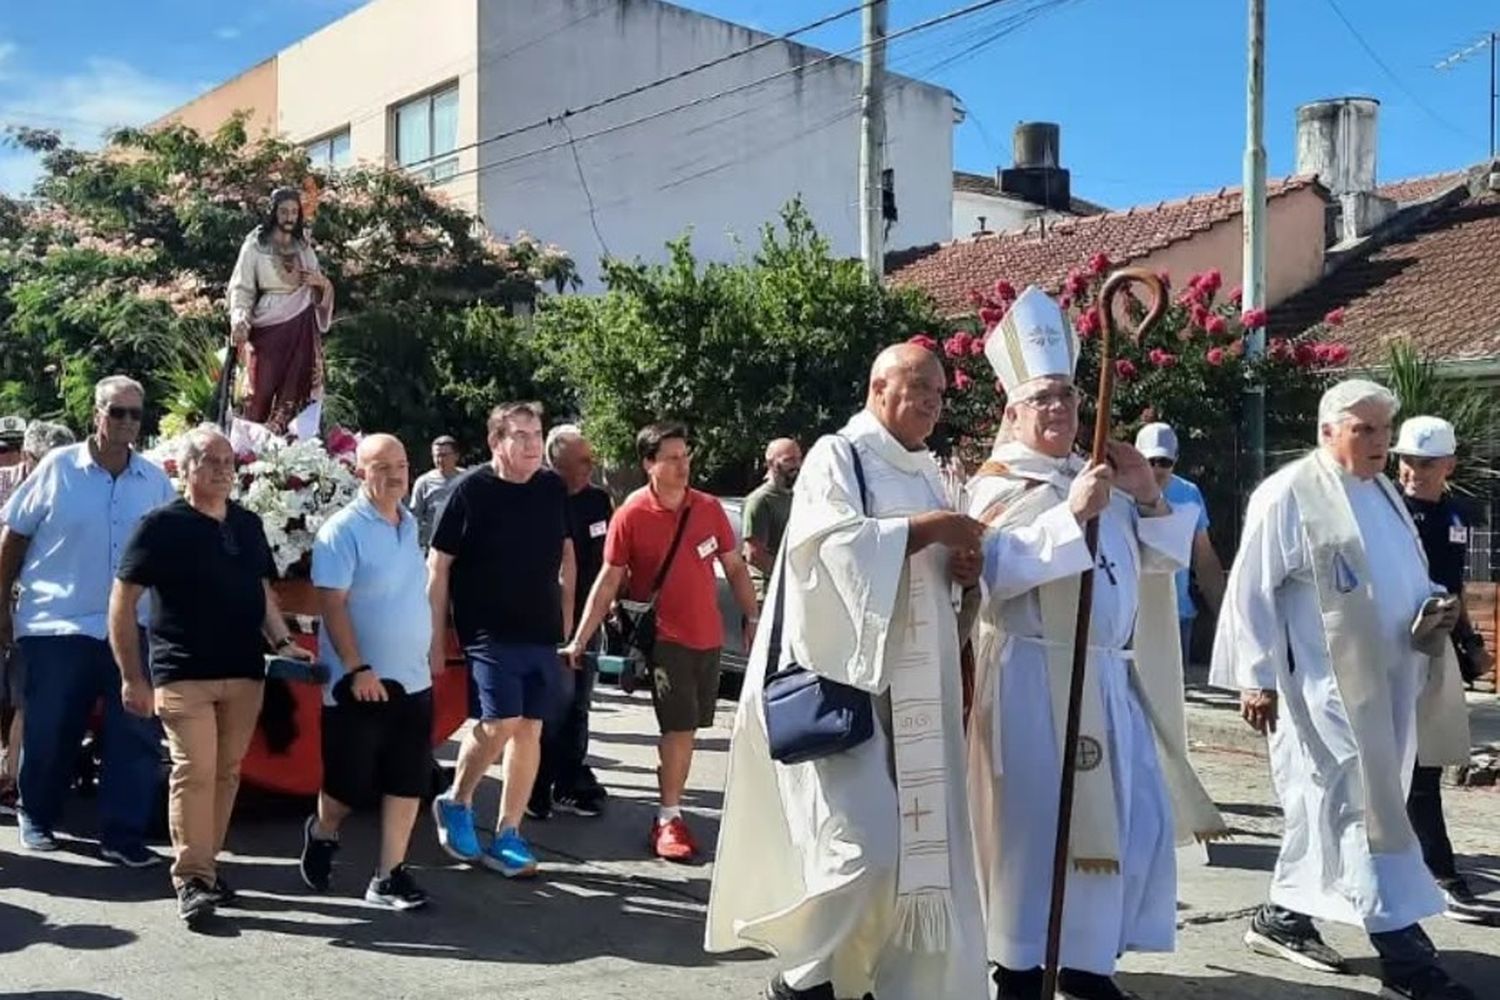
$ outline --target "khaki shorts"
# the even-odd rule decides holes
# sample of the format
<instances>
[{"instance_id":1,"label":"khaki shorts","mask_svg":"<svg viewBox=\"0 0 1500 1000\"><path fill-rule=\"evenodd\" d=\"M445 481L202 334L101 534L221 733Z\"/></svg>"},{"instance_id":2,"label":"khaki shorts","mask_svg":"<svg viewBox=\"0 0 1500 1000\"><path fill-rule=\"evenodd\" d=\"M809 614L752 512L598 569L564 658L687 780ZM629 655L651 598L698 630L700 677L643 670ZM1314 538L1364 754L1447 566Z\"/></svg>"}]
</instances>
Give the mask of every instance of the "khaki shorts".
<instances>
[{"instance_id":1,"label":"khaki shorts","mask_svg":"<svg viewBox=\"0 0 1500 1000\"><path fill-rule=\"evenodd\" d=\"M658 639L652 655L652 699L660 730L664 733L687 732L712 726L714 722L720 675L720 649L696 650Z\"/></svg>"}]
</instances>

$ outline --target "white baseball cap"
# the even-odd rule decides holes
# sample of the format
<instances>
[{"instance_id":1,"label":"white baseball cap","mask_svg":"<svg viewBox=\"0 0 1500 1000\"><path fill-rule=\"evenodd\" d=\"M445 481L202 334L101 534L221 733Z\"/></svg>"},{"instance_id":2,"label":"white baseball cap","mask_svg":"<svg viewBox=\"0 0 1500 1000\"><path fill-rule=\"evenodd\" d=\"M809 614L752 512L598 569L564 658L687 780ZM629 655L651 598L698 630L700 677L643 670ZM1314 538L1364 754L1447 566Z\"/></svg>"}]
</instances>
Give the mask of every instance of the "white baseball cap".
<instances>
[{"instance_id":1,"label":"white baseball cap","mask_svg":"<svg viewBox=\"0 0 1500 1000\"><path fill-rule=\"evenodd\" d=\"M1418 416L1407 419L1401 426L1397 443L1392 450L1397 455L1427 458L1446 458L1456 455L1456 435L1452 424L1445 420L1431 416Z\"/></svg>"},{"instance_id":2,"label":"white baseball cap","mask_svg":"<svg viewBox=\"0 0 1500 1000\"><path fill-rule=\"evenodd\" d=\"M1171 426L1165 423L1151 423L1142 427L1138 433L1135 442L1136 449L1148 460L1163 458L1169 459L1175 463L1178 457L1179 445L1177 435Z\"/></svg>"}]
</instances>

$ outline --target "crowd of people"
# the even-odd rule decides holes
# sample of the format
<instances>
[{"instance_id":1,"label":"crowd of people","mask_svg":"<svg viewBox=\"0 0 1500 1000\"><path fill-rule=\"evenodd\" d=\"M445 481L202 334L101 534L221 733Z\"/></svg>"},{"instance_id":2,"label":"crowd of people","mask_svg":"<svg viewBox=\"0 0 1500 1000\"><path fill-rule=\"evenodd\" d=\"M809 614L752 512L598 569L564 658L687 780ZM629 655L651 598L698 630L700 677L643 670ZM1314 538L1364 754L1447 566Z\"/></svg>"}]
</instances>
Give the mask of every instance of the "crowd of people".
<instances>
[{"instance_id":1,"label":"crowd of people","mask_svg":"<svg viewBox=\"0 0 1500 1000\"><path fill-rule=\"evenodd\" d=\"M463 655L471 701L451 787L431 799L436 842L453 859L520 879L539 870L523 827L558 810L598 817L609 797L588 763L590 712L601 649L623 654L622 686L649 688L659 732L658 807L643 841L655 857L681 863L704 853L681 808L700 729L713 724L725 636L716 568L732 593L750 660L734 727L705 944L713 953L753 947L778 956L771 1000L984 997L992 977L1001 1000L1041 998L1064 754L1077 761L1058 987L1075 1000L1125 998L1113 975L1123 953L1176 947L1177 844L1221 838L1228 829L1187 758L1182 675L1200 599L1217 618L1211 681L1239 693L1246 722L1266 734L1286 830L1268 898L1244 934L1250 949L1336 974L1346 968L1313 920L1353 923L1369 932L1389 997L1459 1000L1476 996L1449 976L1419 921L1440 912L1471 921L1497 918L1458 872L1442 817L1441 767L1469 756L1462 686L1491 662L1460 603L1467 524L1445 494L1458 446L1446 421L1421 415L1401 425L1399 489L1384 476L1400 401L1362 379L1336 384L1321 401L1316 447L1257 488L1228 578L1210 540L1202 493L1175 473L1180 444L1170 425L1151 423L1097 464L1078 457L1077 340L1056 302L1030 288L985 341L1008 401L994 449L953 505L951 482L928 447L947 389L941 361L916 343L893 346L874 360L865 409L807 451L788 438L767 445L764 482L746 499L741 540L717 499L692 487L689 430L670 421L641 428L635 445L647 482L616 507L595 480L594 451L577 425L547 426L538 403L497 405L485 427L491 460L462 472L453 437L431 442L433 469L412 483L405 445L388 433L363 436L355 456L360 494L318 529L310 564L321 616L316 656L297 645L275 600L275 564L259 518L235 502L235 453L215 424L189 432L179 462L183 492L137 450L145 390L124 375L97 384L91 435L77 444L58 426L0 420L0 631L9 715L0 803L16 811L22 849L53 851L80 744L100 704L99 855L143 869L168 860L146 845L166 742L171 876L182 918L193 925L236 899L218 867L271 662L316 660L327 668L321 722L322 790L304 825L299 874L314 892L332 889L342 827L355 810L379 808L381 846L363 898L398 911L429 902L405 858L433 779L433 679L445 669L450 622ZM1076 743L1065 747L1075 623L1085 574L1091 574L1092 616ZM492 833L480 833L474 795L497 763L504 785Z\"/></svg>"}]
</instances>

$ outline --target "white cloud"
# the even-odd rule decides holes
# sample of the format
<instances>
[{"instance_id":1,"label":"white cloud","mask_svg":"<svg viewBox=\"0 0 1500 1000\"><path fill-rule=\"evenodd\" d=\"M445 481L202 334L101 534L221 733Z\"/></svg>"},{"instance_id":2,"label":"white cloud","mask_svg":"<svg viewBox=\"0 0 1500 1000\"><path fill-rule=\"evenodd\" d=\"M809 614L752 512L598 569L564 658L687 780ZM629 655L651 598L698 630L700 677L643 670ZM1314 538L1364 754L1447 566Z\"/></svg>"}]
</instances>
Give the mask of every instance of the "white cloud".
<instances>
[{"instance_id":1,"label":"white cloud","mask_svg":"<svg viewBox=\"0 0 1500 1000\"><path fill-rule=\"evenodd\" d=\"M148 75L126 63L113 59L96 58L87 60L82 71L50 77L18 73L12 74L0 96L0 121L60 130L66 142L86 148L99 147L106 132L117 127L145 125L206 89L201 83L168 80ZM27 175L19 164L0 161L0 190L13 194L25 191ZM31 178L35 175L35 159L27 155L19 158L31 164Z\"/></svg>"},{"instance_id":2,"label":"white cloud","mask_svg":"<svg viewBox=\"0 0 1500 1000\"><path fill-rule=\"evenodd\" d=\"M214 30L214 37L223 41L233 41L238 39L242 33L240 28L233 26L224 26Z\"/></svg>"},{"instance_id":3,"label":"white cloud","mask_svg":"<svg viewBox=\"0 0 1500 1000\"><path fill-rule=\"evenodd\" d=\"M6 64L12 61L13 57L18 50L18 46L12 42L0 40L0 81L8 80L10 72Z\"/></svg>"}]
</instances>

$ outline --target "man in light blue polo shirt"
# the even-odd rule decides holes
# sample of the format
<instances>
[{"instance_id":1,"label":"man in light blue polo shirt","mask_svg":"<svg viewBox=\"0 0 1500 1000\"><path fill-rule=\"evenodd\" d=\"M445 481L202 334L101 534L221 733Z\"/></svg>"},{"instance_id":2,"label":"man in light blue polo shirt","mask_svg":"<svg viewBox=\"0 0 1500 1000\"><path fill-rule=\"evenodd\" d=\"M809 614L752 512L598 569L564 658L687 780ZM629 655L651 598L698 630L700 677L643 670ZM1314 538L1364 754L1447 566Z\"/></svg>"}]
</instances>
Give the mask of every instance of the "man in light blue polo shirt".
<instances>
[{"instance_id":1,"label":"man in light blue polo shirt","mask_svg":"<svg viewBox=\"0 0 1500 1000\"><path fill-rule=\"evenodd\" d=\"M1191 581L1195 577L1211 613L1217 615L1222 600L1226 575L1208 534L1209 522L1206 503L1197 484L1174 474L1179 452L1178 438L1172 427L1164 423L1151 423L1141 428L1136 439L1136 448L1148 461L1167 500L1175 510L1191 505L1198 507L1199 514L1194 535L1190 568L1177 571L1175 575L1182 656L1185 667L1190 661L1192 634L1198 610L1191 593Z\"/></svg>"},{"instance_id":2,"label":"man in light blue polo shirt","mask_svg":"<svg viewBox=\"0 0 1500 1000\"><path fill-rule=\"evenodd\" d=\"M21 845L40 852L57 849L54 831L76 771L77 754L94 705L102 696L104 705L103 766L99 784L100 853L106 860L133 867L149 867L162 859L143 844L151 813L158 804L156 789L160 768L160 736L156 720L136 718L123 709L120 674L107 641L107 603L119 560L141 516L176 497L166 473L133 450L142 422L144 391L136 381L119 375L103 379L95 387L94 434L85 442L52 450L12 495L0 513L0 595L19 583L20 595L13 621L7 602L0 602L0 646L15 632L27 666L24 695L27 714L19 776Z\"/></svg>"},{"instance_id":3,"label":"man in light blue polo shirt","mask_svg":"<svg viewBox=\"0 0 1500 1000\"><path fill-rule=\"evenodd\" d=\"M323 785L316 814L306 820L300 870L306 885L320 892L329 888L340 826L353 809L382 804L381 856L364 898L370 903L401 911L423 906L428 899L403 864L422 796L432 787L431 735L433 707L429 653L433 628L425 590L426 572L417 519L403 504L409 481L408 457L399 439L381 433L362 440L355 458L363 487L358 498L327 521L318 533L312 556L312 581L318 589L322 619L319 642L320 658L331 667L322 716Z\"/></svg>"}]
</instances>

